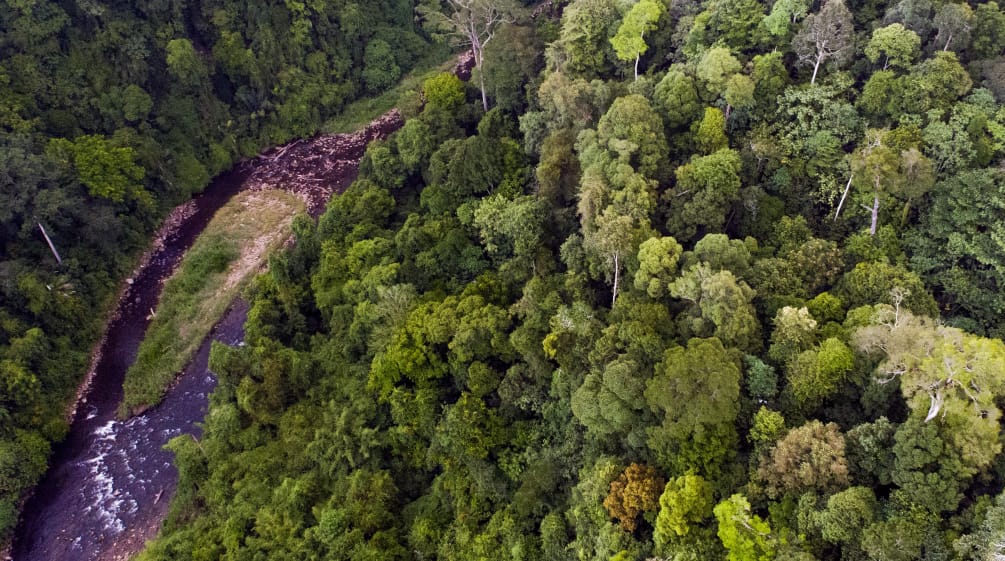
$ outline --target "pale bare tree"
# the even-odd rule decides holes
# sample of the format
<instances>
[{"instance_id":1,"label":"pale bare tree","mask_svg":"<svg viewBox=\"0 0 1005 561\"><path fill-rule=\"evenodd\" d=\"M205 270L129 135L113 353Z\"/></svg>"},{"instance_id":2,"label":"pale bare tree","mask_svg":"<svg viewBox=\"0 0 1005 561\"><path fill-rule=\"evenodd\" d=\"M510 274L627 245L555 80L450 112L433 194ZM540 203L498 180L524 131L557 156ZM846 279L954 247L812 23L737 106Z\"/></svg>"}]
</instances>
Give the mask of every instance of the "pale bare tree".
<instances>
[{"instance_id":1,"label":"pale bare tree","mask_svg":"<svg viewBox=\"0 0 1005 561\"><path fill-rule=\"evenodd\" d=\"M426 27L433 31L453 38L456 44L469 48L472 52L478 76L484 110L488 111L488 100L485 82L484 61L485 49L494 38L502 25L515 22L519 7L511 0L444 0L451 13L448 15L439 10L439 6L420 5L417 10L424 20Z\"/></svg>"},{"instance_id":2,"label":"pale bare tree","mask_svg":"<svg viewBox=\"0 0 1005 561\"><path fill-rule=\"evenodd\" d=\"M807 17L799 33L793 38L793 48L799 58L799 63L813 66L811 84L815 83L820 66L826 62L839 66L848 63L854 54L854 32L852 16L842 0L828 0L818 12Z\"/></svg>"}]
</instances>

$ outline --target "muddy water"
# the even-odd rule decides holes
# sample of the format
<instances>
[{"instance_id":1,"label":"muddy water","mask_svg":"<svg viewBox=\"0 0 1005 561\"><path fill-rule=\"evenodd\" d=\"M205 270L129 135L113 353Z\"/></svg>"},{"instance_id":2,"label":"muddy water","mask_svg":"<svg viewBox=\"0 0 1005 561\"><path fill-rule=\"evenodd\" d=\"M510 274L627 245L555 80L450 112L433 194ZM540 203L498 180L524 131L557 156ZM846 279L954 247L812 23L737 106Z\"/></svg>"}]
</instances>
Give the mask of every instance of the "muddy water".
<instances>
[{"instance_id":1,"label":"muddy water","mask_svg":"<svg viewBox=\"0 0 1005 561\"><path fill-rule=\"evenodd\" d=\"M346 187L356 175L359 160L367 143L391 133L404 123L395 110L354 134L324 135L277 148L215 179L205 192L174 210L154 242L154 246L121 297L94 363L92 382L82 391L68 437L56 450L47 473L24 508L20 524L16 530L12 552L14 561L83 561L127 559L155 536L173 493L177 478L170 453L161 449L168 440L181 434L199 434L197 423L203 419L216 378L206 368L210 341L205 341L196 358L158 406L126 421L115 420L125 373L134 359L164 282L217 210L242 189L284 188L304 197L312 216L321 213L328 198ZM209 337L234 345L242 339L246 305L236 303Z\"/></svg>"}]
</instances>

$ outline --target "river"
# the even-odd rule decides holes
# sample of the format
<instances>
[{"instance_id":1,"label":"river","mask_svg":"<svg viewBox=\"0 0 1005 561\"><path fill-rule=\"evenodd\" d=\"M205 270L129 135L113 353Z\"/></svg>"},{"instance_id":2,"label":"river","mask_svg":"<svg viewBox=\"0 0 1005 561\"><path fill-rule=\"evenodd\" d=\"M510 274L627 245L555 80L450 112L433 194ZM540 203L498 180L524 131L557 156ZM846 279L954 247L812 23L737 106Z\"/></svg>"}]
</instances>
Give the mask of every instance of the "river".
<instances>
[{"instance_id":1,"label":"river","mask_svg":"<svg viewBox=\"0 0 1005 561\"><path fill-rule=\"evenodd\" d=\"M24 507L11 550L15 561L97 561L126 559L142 549L145 541L155 537L173 494L178 476L170 453L161 448L168 440L183 433L199 435L198 422L204 418L216 379L207 366L211 338L233 346L242 340L247 304L237 301L199 349L198 354L158 406L125 421L115 419L125 374L134 359L163 285L209 220L232 196L244 189L284 188L304 197L311 215L318 216L330 196L345 188L354 179L367 143L397 130L404 122L395 109L356 133L320 136L279 147L214 179L205 191L172 212L140 266L126 284L96 356L89 383L81 390L68 437L56 448L48 471Z\"/></svg>"}]
</instances>

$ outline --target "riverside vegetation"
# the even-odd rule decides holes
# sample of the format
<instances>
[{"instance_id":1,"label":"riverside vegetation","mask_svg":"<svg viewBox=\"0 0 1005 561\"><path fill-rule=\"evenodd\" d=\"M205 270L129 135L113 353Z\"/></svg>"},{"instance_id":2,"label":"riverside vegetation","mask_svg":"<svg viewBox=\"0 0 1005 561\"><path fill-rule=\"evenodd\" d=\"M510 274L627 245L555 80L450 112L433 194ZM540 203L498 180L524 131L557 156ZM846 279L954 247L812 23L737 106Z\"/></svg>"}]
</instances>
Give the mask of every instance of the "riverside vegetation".
<instances>
[{"instance_id":1,"label":"riverside vegetation","mask_svg":"<svg viewBox=\"0 0 1005 561\"><path fill-rule=\"evenodd\" d=\"M351 100L381 93L417 64L439 63L446 56L414 22L410 4L398 1L299 3L213 1L207 2L75 2L3 0L0 4L0 440L0 539L6 539L16 520L19 501L45 471L52 444L66 435L65 411L87 369L90 356L120 283L131 271L157 225L168 210L204 188L211 177L270 146L316 133ZM57 264L37 225L42 223L62 257Z\"/></svg>"},{"instance_id":2,"label":"riverside vegetation","mask_svg":"<svg viewBox=\"0 0 1005 561\"><path fill-rule=\"evenodd\" d=\"M369 146L358 180L314 223L296 228L295 244L271 258L268 272L252 281L245 347L214 346L210 364L220 377L200 440L184 436L170 442L181 479L161 536L140 556L144 561L186 559L699 560L985 560L1002 555L1005 505L1000 407L1005 403L1005 174L999 166L1005 153L1005 12L996 3L860 0L709 0L697 2L577 0L524 7L499 0L456 0L415 5L426 36L476 44L476 79L468 86L446 73L424 81L425 107L388 140Z\"/></svg>"},{"instance_id":3,"label":"riverside vegetation","mask_svg":"<svg viewBox=\"0 0 1005 561\"><path fill-rule=\"evenodd\" d=\"M460 32L460 43L482 42L475 78L467 85L444 73L424 82L425 108L392 137L369 146L358 179L251 284L245 347L214 346L210 363L220 377L201 439L182 437L171 441L181 479L168 521L141 559L692 560L986 560L1002 554L1005 506L1000 407L1005 403L1005 222L1005 113L1002 109L1005 14L996 3L709 0L698 2L576 0L533 7L473 0L419 5L417 12L431 34Z\"/></svg>"}]
</instances>

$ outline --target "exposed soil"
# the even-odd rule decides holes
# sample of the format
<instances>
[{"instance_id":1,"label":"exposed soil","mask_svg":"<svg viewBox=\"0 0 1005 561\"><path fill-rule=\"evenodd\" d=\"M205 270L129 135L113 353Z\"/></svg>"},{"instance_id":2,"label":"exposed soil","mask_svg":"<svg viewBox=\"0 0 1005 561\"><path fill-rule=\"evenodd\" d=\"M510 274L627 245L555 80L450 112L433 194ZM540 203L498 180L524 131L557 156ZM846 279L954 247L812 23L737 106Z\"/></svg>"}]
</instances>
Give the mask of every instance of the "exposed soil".
<instances>
[{"instance_id":1,"label":"exposed soil","mask_svg":"<svg viewBox=\"0 0 1005 561\"><path fill-rule=\"evenodd\" d=\"M267 257L266 253L278 243L285 236L289 236L289 227L294 215L288 215L270 231L259 232L253 242L243 247L239 256L229 265L226 277L223 282L222 292L232 288L257 270L263 268ZM243 194L241 202L245 213L263 208L267 205L277 206L273 199L268 198L259 191ZM283 201L283 205L294 206L292 202Z\"/></svg>"},{"instance_id":2,"label":"exposed soil","mask_svg":"<svg viewBox=\"0 0 1005 561\"><path fill-rule=\"evenodd\" d=\"M311 216L319 216L332 195L345 189L356 178L360 158L371 141L385 137L402 126L404 121L397 109L393 109L371 123L362 130L345 134L321 135L308 140L299 140L266 152L254 162L254 169L246 181L247 188L253 191L267 189L282 189L294 193L303 199Z\"/></svg>"}]
</instances>

